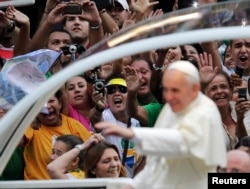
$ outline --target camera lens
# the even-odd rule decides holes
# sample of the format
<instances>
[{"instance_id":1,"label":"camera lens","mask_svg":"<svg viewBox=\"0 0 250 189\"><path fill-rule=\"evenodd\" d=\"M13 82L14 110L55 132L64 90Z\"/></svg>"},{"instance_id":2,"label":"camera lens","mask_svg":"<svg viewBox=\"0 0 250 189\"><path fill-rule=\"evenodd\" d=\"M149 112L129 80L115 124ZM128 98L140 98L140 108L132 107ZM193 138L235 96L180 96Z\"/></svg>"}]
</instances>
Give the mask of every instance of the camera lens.
<instances>
[{"instance_id":1,"label":"camera lens","mask_svg":"<svg viewBox=\"0 0 250 189\"><path fill-rule=\"evenodd\" d=\"M69 48L69 52L72 54L77 52L77 47L74 45L70 45Z\"/></svg>"},{"instance_id":2,"label":"camera lens","mask_svg":"<svg viewBox=\"0 0 250 189\"><path fill-rule=\"evenodd\" d=\"M96 90L101 91L104 89L104 83L101 81L97 81L95 84L95 86Z\"/></svg>"}]
</instances>

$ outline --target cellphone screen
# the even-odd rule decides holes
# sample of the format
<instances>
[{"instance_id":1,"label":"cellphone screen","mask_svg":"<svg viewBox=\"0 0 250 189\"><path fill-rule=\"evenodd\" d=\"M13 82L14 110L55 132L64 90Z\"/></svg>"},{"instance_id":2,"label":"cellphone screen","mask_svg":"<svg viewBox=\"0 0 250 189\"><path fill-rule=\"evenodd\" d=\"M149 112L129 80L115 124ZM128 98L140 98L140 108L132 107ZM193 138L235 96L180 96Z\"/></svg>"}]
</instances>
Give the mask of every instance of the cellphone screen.
<instances>
[{"instance_id":1,"label":"cellphone screen","mask_svg":"<svg viewBox=\"0 0 250 189\"><path fill-rule=\"evenodd\" d=\"M238 98L245 98L243 99L247 100L247 88L238 88Z\"/></svg>"},{"instance_id":2,"label":"cellphone screen","mask_svg":"<svg viewBox=\"0 0 250 189\"><path fill-rule=\"evenodd\" d=\"M236 68L235 72L238 76L239 74L239 77L242 77L243 76L244 68L237 65Z\"/></svg>"},{"instance_id":3,"label":"cellphone screen","mask_svg":"<svg viewBox=\"0 0 250 189\"><path fill-rule=\"evenodd\" d=\"M70 4L68 4L65 8L64 10L64 14L82 14L82 6L78 4L72 3Z\"/></svg>"}]
</instances>

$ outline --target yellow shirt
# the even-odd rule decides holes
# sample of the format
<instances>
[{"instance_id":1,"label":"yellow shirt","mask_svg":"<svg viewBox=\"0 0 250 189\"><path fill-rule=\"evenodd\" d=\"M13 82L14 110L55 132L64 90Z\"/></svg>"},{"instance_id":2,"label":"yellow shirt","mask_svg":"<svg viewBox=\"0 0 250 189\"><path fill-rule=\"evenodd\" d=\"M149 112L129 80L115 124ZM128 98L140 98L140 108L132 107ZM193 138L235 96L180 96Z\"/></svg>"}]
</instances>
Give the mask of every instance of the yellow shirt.
<instances>
[{"instance_id":1,"label":"yellow shirt","mask_svg":"<svg viewBox=\"0 0 250 189\"><path fill-rule=\"evenodd\" d=\"M78 121L65 115L61 114L62 120L62 126L52 127L42 125L37 131L30 127L26 130L25 136L27 140L24 151L24 157L26 168L25 166L24 174L25 180L49 179L51 179L46 169L47 164L50 162L50 156L52 149L53 144L55 137L66 134L72 134L76 135L80 137L85 141L91 136L90 132Z\"/></svg>"}]
</instances>

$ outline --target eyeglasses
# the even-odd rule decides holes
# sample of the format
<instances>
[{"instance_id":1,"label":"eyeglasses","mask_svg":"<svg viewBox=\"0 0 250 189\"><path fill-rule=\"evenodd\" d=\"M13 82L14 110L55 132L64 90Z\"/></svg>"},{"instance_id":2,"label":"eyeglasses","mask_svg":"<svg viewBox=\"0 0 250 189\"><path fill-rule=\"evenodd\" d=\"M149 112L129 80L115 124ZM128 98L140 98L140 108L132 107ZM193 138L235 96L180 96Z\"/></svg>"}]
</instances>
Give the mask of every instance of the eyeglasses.
<instances>
[{"instance_id":1,"label":"eyeglasses","mask_svg":"<svg viewBox=\"0 0 250 189\"><path fill-rule=\"evenodd\" d=\"M117 12L122 12L124 10L123 7L119 6L115 6L117 7L107 8L106 7L106 11L109 12L114 12L112 11Z\"/></svg>"},{"instance_id":2,"label":"eyeglasses","mask_svg":"<svg viewBox=\"0 0 250 189\"><path fill-rule=\"evenodd\" d=\"M107 94L111 94L115 93L118 88L119 92L124 94L127 93L127 88L123 86L119 85L117 86L108 86L107 89Z\"/></svg>"}]
</instances>

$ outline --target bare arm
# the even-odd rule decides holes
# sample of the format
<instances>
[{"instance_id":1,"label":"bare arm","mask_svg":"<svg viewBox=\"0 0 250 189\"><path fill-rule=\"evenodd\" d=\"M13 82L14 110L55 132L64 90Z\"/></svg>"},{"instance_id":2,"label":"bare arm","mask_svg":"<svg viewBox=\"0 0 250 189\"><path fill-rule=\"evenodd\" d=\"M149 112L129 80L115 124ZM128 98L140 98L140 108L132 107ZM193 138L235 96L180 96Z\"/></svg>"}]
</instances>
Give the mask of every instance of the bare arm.
<instances>
[{"instance_id":1,"label":"bare arm","mask_svg":"<svg viewBox=\"0 0 250 189\"><path fill-rule=\"evenodd\" d=\"M89 118L91 122L92 125L95 126L95 123L102 121L103 121L103 117L102 115L105 108L105 92L104 94L100 93L98 92L100 91L95 90L95 86L93 85L92 99L95 105L96 106L92 108L89 113ZM94 128L96 131L97 132L101 132L101 130L99 130L94 127Z\"/></svg>"},{"instance_id":2,"label":"bare arm","mask_svg":"<svg viewBox=\"0 0 250 189\"><path fill-rule=\"evenodd\" d=\"M127 86L128 93L127 96L127 109L128 115L137 119L140 121L141 125L148 125L148 119L146 110L142 107L138 105L137 96L137 92L140 86L140 81L137 73L135 69L129 66L127 66L125 67L125 71Z\"/></svg>"},{"instance_id":3,"label":"bare arm","mask_svg":"<svg viewBox=\"0 0 250 189\"><path fill-rule=\"evenodd\" d=\"M28 16L17 10L15 8L13 5L11 5L7 8L6 12L6 16L10 19L11 19L20 24L20 27L19 34L15 42L14 51L14 56L19 56L17 55L25 54L27 51L30 40L30 22Z\"/></svg>"},{"instance_id":4,"label":"bare arm","mask_svg":"<svg viewBox=\"0 0 250 189\"><path fill-rule=\"evenodd\" d=\"M100 41L104 38L104 34L102 26L102 21L96 6L94 2L92 1L86 1L88 2L83 2L83 6L82 4L83 9L83 13L82 15L86 21L87 20L89 23L89 41L91 46L92 46Z\"/></svg>"},{"instance_id":5,"label":"bare arm","mask_svg":"<svg viewBox=\"0 0 250 189\"><path fill-rule=\"evenodd\" d=\"M67 5L62 3L60 4L59 4L49 13L47 18L40 26L34 35L32 39L30 44L29 51L32 51L44 48L46 44L48 37L50 33L53 29L55 25L61 22L62 22L66 15L64 15L62 14L65 6Z\"/></svg>"},{"instance_id":6,"label":"bare arm","mask_svg":"<svg viewBox=\"0 0 250 189\"><path fill-rule=\"evenodd\" d=\"M81 151L89 148L92 144L104 141L104 139L101 134L96 134L92 136L91 136L87 141L77 147L74 148L65 153L61 156L59 157L55 160L51 162L47 165L47 170L52 179L68 179L68 178L66 174L68 165L74 161L77 163L78 163L79 159L77 156L79 155Z\"/></svg>"},{"instance_id":7,"label":"bare arm","mask_svg":"<svg viewBox=\"0 0 250 189\"><path fill-rule=\"evenodd\" d=\"M113 19L106 11L107 10L103 10L100 12L100 16L102 20L102 24L104 32L104 33L108 33L112 34L114 31L119 30L118 26L117 25Z\"/></svg>"}]
</instances>

